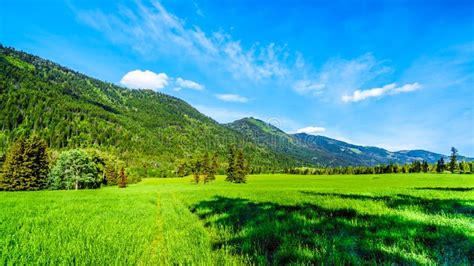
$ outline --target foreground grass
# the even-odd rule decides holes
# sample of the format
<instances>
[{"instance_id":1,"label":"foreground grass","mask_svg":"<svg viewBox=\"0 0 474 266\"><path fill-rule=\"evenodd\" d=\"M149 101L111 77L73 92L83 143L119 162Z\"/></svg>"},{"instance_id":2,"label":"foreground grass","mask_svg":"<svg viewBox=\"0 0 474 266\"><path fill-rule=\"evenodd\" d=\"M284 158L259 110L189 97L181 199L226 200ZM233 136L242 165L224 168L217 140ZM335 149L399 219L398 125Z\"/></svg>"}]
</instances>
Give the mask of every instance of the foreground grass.
<instances>
[{"instance_id":1,"label":"foreground grass","mask_svg":"<svg viewBox=\"0 0 474 266\"><path fill-rule=\"evenodd\" d=\"M214 183L203 185L191 185L190 178L178 179L145 179L142 183L123 189L113 187L84 191L0 192L0 264L111 264L253 264L305 264L319 262L342 264L383 263L424 264L458 264L473 265L474 259L474 178L470 176L424 174L345 176L310 176L266 175L250 176L246 185L224 183L222 176Z\"/></svg>"}]
</instances>

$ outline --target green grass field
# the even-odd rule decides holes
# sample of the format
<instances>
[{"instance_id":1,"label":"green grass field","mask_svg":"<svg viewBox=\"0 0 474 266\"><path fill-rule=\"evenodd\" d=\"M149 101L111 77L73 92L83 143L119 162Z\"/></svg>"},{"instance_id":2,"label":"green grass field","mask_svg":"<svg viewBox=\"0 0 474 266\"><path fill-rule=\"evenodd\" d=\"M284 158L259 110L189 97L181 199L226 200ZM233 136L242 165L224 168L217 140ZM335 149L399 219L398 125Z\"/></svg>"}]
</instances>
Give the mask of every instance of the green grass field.
<instances>
[{"instance_id":1,"label":"green grass field","mask_svg":"<svg viewBox=\"0 0 474 266\"><path fill-rule=\"evenodd\" d=\"M474 258L474 176L463 175L406 174L354 176L311 176L265 175L249 176L247 185L225 183L220 176L216 182L205 185L192 185L189 178L179 179L148 179L124 189L109 187L96 190L74 191L0 192L0 264L142 264L306 264L318 262L329 264L391 263L412 264L456 264L473 265Z\"/></svg>"}]
</instances>

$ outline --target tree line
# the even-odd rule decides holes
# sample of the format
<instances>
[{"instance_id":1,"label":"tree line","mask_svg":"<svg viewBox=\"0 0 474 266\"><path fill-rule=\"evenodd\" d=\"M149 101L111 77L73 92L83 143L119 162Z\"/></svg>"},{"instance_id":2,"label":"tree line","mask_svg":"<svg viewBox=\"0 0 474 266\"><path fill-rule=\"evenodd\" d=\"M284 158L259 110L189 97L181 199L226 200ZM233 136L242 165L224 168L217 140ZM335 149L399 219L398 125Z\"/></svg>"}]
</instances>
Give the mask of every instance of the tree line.
<instances>
[{"instance_id":1,"label":"tree line","mask_svg":"<svg viewBox=\"0 0 474 266\"><path fill-rule=\"evenodd\" d=\"M457 160L458 154L458 150L452 146L451 150L451 154L449 157L449 162L446 163L443 157L438 160L436 164L429 164L426 160L418 161L413 161L412 163L400 165L398 164L391 164L371 166L355 166L333 167L307 167L285 168L284 173L290 174L313 175L336 175L352 174L356 175L363 174L378 174L401 173L443 173L448 172L453 173L470 174L474 174L474 161L469 162Z\"/></svg>"},{"instance_id":2,"label":"tree line","mask_svg":"<svg viewBox=\"0 0 474 266\"><path fill-rule=\"evenodd\" d=\"M103 185L117 185L122 188L127 186L127 183L140 181L136 178L129 181L124 162L112 155L96 149L71 149L60 152L49 150L46 141L35 135L29 138L19 138L9 149L1 169L0 178L0 190L14 191L21 190L34 190L51 189L55 190L66 189L90 189L99 188ZM229 149L226 181L236 183L245 183L248 170L248 163L244 155L244 150L231 145ZM197 184L201 181L205 184L215 180L219 164L217 154L210 154L206 152L201 157L194 160L192 171L193 181Z\"/></svg>"},{"instance_id":3,"label":"tree line","mask_svg":"<svg viewBox=\"0 0 474 266\"><path fill-rule=\"evenodd\" d=\"M237 149L234 145L230 145L228 151L226 174L225 181L235 183L246 183L249 166L248 160L246 160L243 149ZM219 167L218 157L215 153L212 157L206 152L199 158L194 161L192 169L193 182L197 184L201 181L205 184L209 182L214 181Z\"/></svg>"},{"instance_id":4,"label":"tree line","mask_svg":"<svg viewBox=\"0 0 474 266\"><path fill-rule=\"evenodd\" d=\"M46 141L36 136L28 138L19 138L10 148L3 163L0 178L0 190L14 191L21 190L62 189L73 189L98 188L102 185L117 185L122 188L126 186L129 181L125 171L125 167L123 163L113 155L94 149L76 149L66 150L60 153L49 150Z\"/></svg>"}]
</instances>

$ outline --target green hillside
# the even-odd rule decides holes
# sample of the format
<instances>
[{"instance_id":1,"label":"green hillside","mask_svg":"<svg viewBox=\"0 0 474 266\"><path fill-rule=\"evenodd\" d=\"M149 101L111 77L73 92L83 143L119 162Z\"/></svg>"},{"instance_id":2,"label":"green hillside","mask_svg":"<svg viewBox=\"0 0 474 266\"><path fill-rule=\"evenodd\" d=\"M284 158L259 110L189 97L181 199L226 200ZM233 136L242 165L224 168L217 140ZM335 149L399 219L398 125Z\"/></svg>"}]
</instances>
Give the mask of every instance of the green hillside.
<instances>
[{"instance_id":1,"label":"green hillside","mask_svg":"<svg viewBox=\"0 0 474 266\"><path fill-rule=\"evenodd\" d=\"M304 133L292 134L288 134L272 125L258 119L252 118L244 118L225 125L239 132L247 139L251 139L260 144L275 152L284 154L301 164L310 164L324 166L371 166L383 164L405 164L425 160L429 163L434 163L442 157L448 160L447 156L441 154L420 150L392 152L382 148L356 145L322 136L309 135ZM463 156L458 156L460 160L472 161L472 158L468 158Z\"/></svg>"},{"instance_id":2,"label":"green hillside","mask_svg":"<svg viewBox=\"0 0 474 266\"><path fill-rule=\"evenodd\" d=\"M276 152L285 154L289 157L297 161L301 164L321 164L325 165L330 163L332 159L331 155L317 149L310 149L305 145L292 136L286 133L274 126L258 119L252 118L244 118L225 125L226 126L239 132L247 139L251 139L255 141L259 144L263 145ZM338 162L342 164L346 164L346 162Z\"/></svg>"},{"instance_id":3,"label":"green hillside","mask_svg":"<svg viewBox=\"0 0 474 266\"><path fill-rule=\"evenodd\" d=\"M276 165L291 164L291 160L264 147L256 145L250 140L245 140L236 132L219 124L210 118L200 113L186 102L171 96L148 90L131 90L94 79L46 60L12 49L0 46L0 154L4 154L9 145L20 136L37 134L47 141L50 148L57 149L80 147L94 147L114 153L125 159L130 165L141 166L145 163L169 173L179 164L205 151L217 152L223 162L229 143L236 143L244 147L254 166L269 167Z\"/></svg>"}]
</instances>

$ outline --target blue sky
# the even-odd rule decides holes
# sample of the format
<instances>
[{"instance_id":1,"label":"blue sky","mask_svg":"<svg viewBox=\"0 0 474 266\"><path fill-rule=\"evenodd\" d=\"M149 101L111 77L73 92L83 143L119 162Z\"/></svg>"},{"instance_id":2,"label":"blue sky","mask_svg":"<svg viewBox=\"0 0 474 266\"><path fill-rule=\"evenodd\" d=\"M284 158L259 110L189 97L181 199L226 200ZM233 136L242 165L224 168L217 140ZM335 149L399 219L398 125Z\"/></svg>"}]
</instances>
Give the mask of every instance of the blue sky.
<instances>
[{"instance_id":1,"label":"blue sky","mask_svg":"<svg viewBox=\"0 0 474 266\"><path fill-rule=\"evenodd\" d=\"M385 147L390 150L424 149L447 154L451 146L457 147L462 154L474 156L474 1L233 1L229 0L211 1L72 1L0 0L0 43L44 57L91 76L131 88L146 87L184 99L202 112L220 122L228 122L247 116L253 116L272 123L289 132L304 132L324 135L357 144Z\"/></svg>"}]
</instances>

